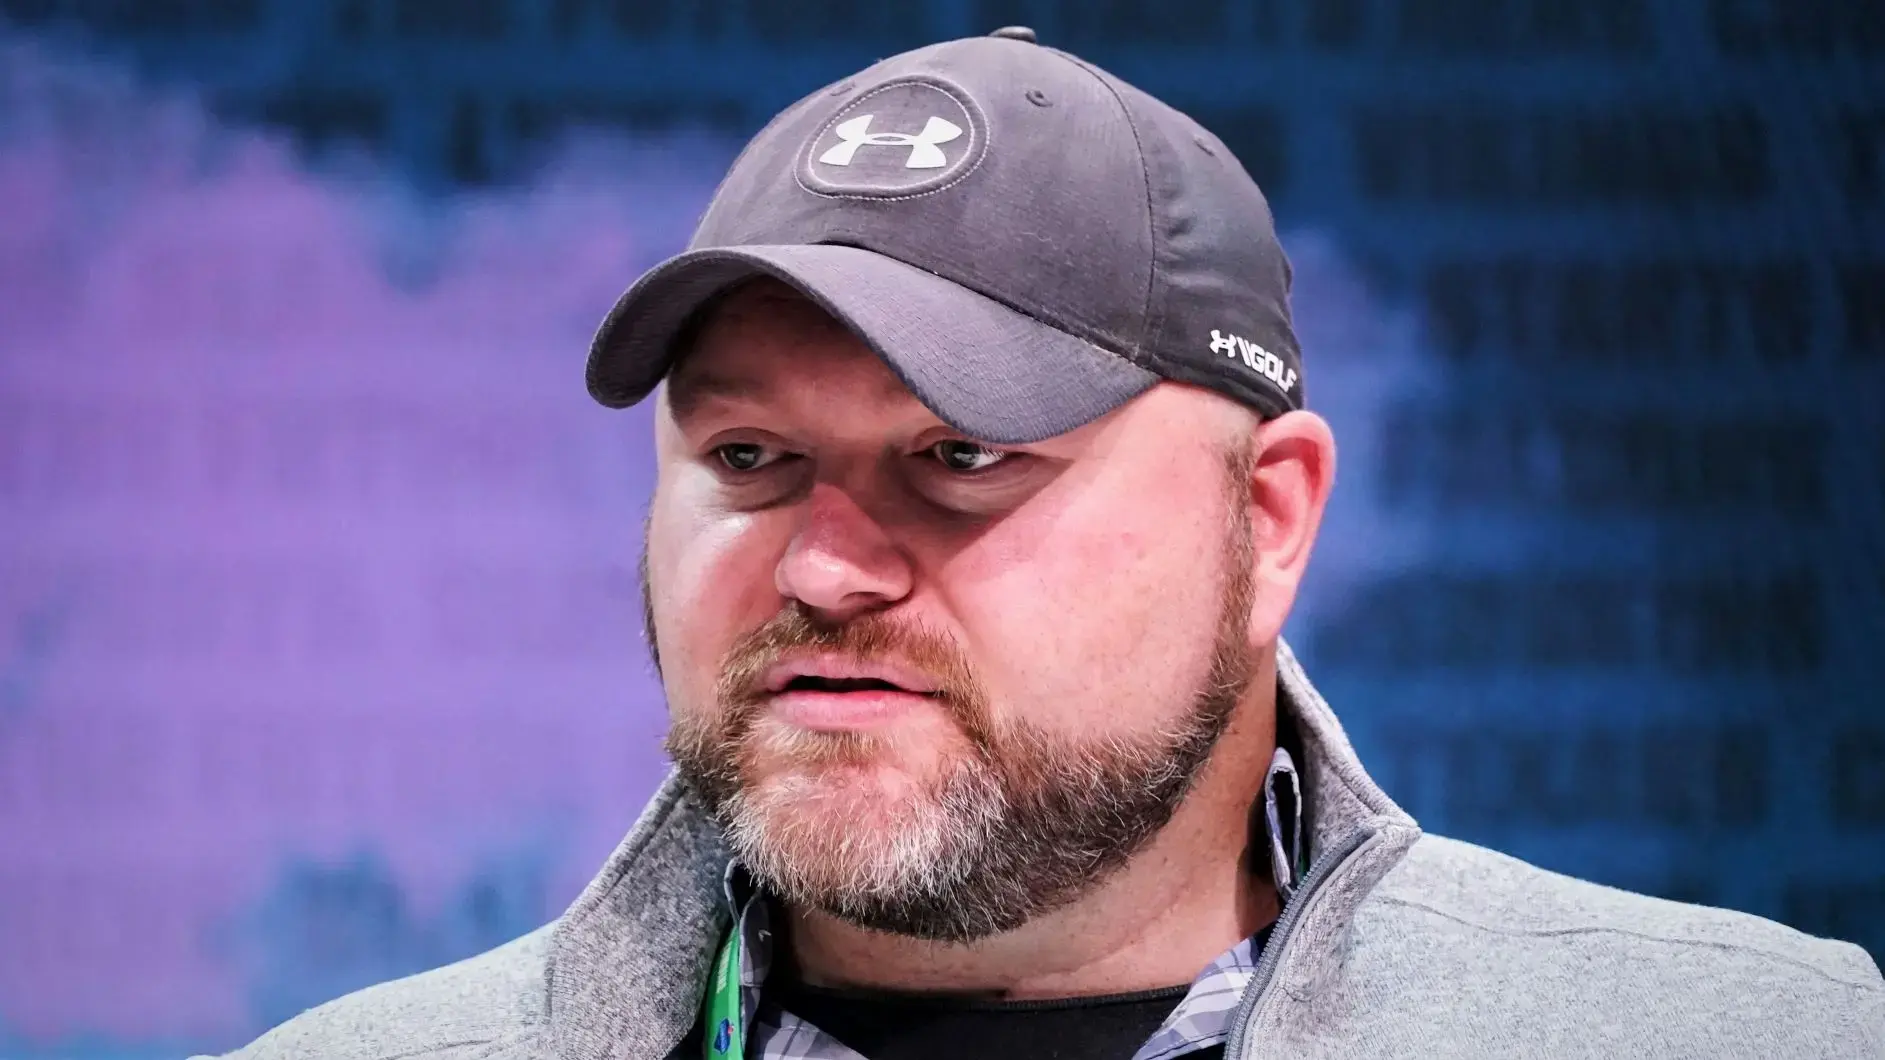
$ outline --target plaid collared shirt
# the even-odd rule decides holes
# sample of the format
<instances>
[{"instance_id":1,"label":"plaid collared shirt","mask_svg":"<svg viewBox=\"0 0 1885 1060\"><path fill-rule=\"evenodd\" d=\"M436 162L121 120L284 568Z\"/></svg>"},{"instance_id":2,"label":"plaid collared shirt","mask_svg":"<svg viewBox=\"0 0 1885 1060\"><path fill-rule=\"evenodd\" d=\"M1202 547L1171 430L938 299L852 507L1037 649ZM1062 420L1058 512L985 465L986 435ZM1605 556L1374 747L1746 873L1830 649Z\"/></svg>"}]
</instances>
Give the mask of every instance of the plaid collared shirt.
<instances>
[{"instance_id":1,"label":"plaid collared shirt","mask_svg":"<svg viewBox=\"0 0 1885 1060\"><path fill-rule=\"evenodd\" d=\"M760 996L771 961L772 936L767 903L746 878L738 863L729 866L726 879L727 898L741 939L741 970L743 1023L751 1029L748 1048L749 1060L867 1060L809 1022L776 1008L760 1009ZM1222 953L1196 977L1186 994L1160 1026L1135 1053L1132 1060L1168 1060L1226 1042L1232 1016L1250 981L1269 931L1268 927Z\"/></svg>"}]
</instances>

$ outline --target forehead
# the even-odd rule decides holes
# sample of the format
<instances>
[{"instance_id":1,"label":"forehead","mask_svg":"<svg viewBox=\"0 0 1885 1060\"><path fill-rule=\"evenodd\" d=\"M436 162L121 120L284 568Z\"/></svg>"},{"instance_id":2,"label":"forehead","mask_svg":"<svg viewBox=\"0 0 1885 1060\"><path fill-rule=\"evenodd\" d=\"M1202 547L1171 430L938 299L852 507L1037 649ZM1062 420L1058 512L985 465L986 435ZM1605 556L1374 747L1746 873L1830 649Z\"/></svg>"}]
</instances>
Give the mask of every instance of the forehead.
<instances>
[{"instance_id":1,"label":"forehead","mask_svg":"<svg viewBox=\"0 0 1885 1060\"><path fill-rule=\"evenodd\" d=\"M675 415L683 418L713 400L765 401L790 388L815 388L842 378L848 388L864 387L870 399L884 403L916 402L916 398L872 350L836 318L786 284L768 277L743 283L708 306L681 339L677 360L668 378L667 399Z\"/></svg>"}]
</instances>

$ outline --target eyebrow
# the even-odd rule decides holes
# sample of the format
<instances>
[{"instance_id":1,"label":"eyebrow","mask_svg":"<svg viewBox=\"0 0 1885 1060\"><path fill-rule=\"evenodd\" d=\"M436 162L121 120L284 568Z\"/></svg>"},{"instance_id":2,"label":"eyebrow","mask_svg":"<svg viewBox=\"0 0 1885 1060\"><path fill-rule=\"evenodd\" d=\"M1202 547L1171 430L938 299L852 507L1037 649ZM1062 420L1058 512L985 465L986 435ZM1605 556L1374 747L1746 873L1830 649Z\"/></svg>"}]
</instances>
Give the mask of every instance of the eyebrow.
<instances>
[{"instance_id":1,"label":"eyebrow","mask_svg":"<svg viewBox=\"0 0 1885 1060\"><path fill-rule=\"evenodd\" d=\"M721 374L696 368L672 372L668 378L667 397L672 414L678 420L689 418L705 405L715 401L755 400L767 389L751 378Z\"/></svg>"}]
</instances>

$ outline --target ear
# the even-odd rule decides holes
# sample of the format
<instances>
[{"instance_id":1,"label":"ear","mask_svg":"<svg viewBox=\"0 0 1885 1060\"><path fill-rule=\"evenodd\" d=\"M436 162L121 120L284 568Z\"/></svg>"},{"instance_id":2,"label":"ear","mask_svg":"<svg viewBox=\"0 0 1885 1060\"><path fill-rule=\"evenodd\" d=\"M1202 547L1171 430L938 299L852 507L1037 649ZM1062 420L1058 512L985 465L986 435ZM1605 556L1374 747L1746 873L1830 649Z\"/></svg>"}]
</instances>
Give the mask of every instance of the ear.
<instances>
[{"instance_id":1,"label":"ear","mask_svg":"<svg viewBox=\"0 0 1885 1060\"><path fill-rule=\"evenodd\" d=\"M1335 443L1329 425L1317 414L1298 410L1256 425L1251 432L1252 459L1249 487L1253 566L1253 602L1250 635L1254 644L1272 644L1280 634L1308 562L1334 480L1336 461Z\"/></svg>"}]
</instances>

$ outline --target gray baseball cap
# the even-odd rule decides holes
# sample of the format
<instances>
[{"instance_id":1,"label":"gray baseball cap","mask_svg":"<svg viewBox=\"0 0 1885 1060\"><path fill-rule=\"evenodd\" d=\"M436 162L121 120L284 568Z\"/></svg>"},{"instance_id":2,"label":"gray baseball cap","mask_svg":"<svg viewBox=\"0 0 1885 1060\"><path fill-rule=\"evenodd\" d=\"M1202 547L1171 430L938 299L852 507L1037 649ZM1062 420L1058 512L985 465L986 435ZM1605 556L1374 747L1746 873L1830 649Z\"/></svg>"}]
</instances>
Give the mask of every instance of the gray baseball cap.
<instances>
[{"instance_id":1,"label":"gray baseball cap","mask_svg":"<svg viewBox=\"0 0 1885 1060\"><path fill-rule=\"evenodd\" d=\"M1032 31L1016 27L897 55L796 102L762 129L731 165L686 251L647 271L619 300L595 336L587 367L588 390L603 405L626 408L651 394L674 362L678 337L713 298L747 279L770 275L794 287L858 334L936 416L972 438L1007 445L1042 440L1093 420L1166 379L1208 387L1272 416L1303 405L1300 356L1288 309L1290 270L1262 192L1222 142L1180 112L1074 56L1034 43Z\"/></svg>"}]
</instances>

